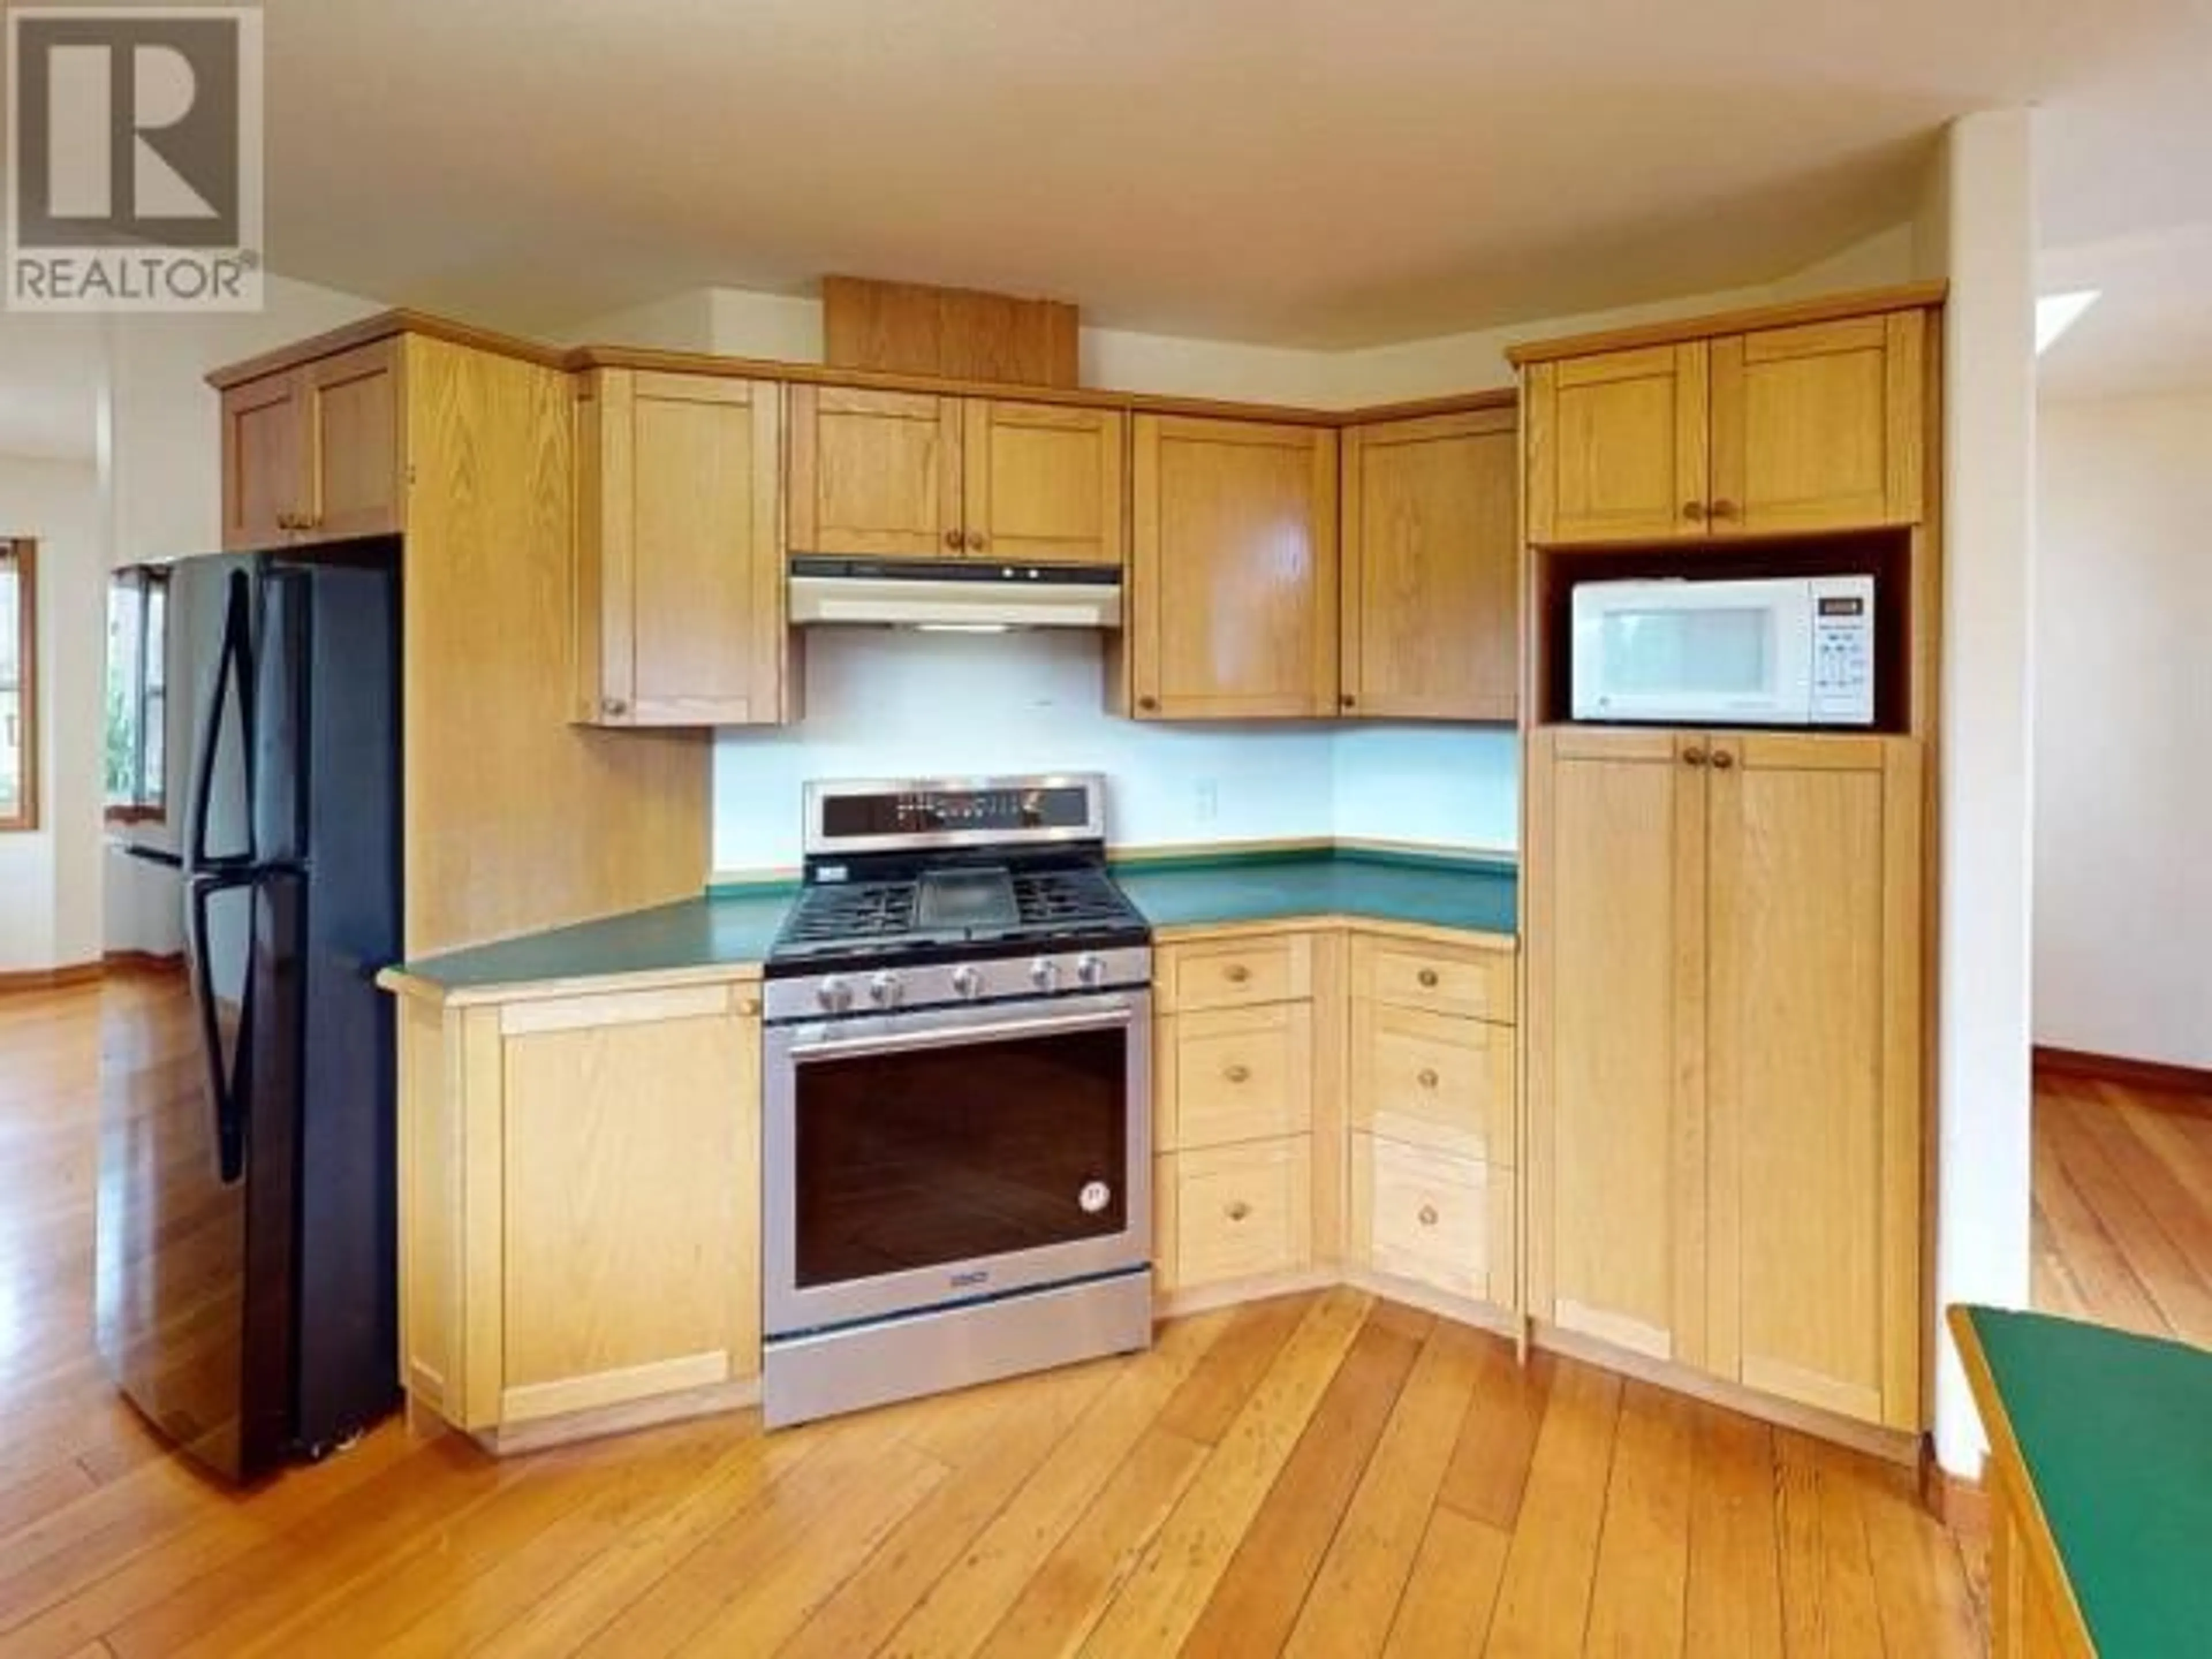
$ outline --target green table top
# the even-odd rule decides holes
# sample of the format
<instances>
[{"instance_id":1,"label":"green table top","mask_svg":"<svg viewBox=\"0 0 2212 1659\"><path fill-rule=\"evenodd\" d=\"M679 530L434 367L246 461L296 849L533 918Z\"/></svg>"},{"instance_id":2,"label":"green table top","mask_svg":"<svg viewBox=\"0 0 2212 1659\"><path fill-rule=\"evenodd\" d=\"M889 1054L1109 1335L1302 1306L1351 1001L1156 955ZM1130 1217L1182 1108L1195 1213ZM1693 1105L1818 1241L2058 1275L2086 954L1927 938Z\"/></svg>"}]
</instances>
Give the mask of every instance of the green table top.
<instances>
[{"instance_id":1,"label":"green table top","mask_svg":"<svg viewBox=\"0 0 2212 1659\"><path fill-rule=\"evenodd\" d=\"M1115 879L1154 927L1221 924L1337 915L1509 935L1516 930L1516 875L1510 865L1468 859L1323 852L1282 854L1229 854L1115 866ZM402 971L450 991L707 967L756 965L763 961L796 892L788 884L716 890L701 897L410 962Z\"/></svg>"},{"instance_id":2,"label":"green table top","mask_svg":"<svg viewBox=\"0 0 2212 1659\"><path fill-rule=\"evenodd\" d=\"M2079 1606L2102 1659L2148 1659L2212 1652L2212 1352L2046 1316L1976 1307L1967 1310Z\"/></svg>"}]
</instances>

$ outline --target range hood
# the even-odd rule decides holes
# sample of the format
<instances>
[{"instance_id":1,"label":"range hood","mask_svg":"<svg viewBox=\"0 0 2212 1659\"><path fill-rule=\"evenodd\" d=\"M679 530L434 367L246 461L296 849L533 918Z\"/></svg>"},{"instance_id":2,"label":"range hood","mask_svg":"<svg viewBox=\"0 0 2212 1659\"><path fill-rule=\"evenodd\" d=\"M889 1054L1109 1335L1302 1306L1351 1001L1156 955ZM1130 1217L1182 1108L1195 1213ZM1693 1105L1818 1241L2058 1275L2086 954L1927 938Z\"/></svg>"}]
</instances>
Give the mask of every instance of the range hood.
<instances>
[{"instance_id":1,"label":"range hood","mask_svg":"<svg viewBox=\"0 0 2212 1659\"><path fill-rule=\"evenodd\" d=\"M1122 623L1121 573L1113 568L1009 564L977 559L944 561L889 560L802 556L789 562L789 614L792 623L809 626L842 624L892 626L928 630L991 632L1035 628L1115 629Z\"/></svg>"}]
</instances>

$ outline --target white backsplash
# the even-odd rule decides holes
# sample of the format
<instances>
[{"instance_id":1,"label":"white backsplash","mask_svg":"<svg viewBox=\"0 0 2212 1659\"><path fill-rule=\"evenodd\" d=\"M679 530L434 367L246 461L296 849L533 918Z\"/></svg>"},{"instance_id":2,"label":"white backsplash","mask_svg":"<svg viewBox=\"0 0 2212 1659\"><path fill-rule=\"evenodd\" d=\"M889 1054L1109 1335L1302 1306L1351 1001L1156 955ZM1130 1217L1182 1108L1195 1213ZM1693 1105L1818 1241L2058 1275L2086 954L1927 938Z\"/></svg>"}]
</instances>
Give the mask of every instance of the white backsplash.
<instances>
[{"instance_id":1,"label":"white backsplash","mask_svg":"<svg viewBox=\"0 0 2212 1659\"><path fill-rule=\"evenodd\" d=\"M1510 731L1487 728L1290 725L1186 726L1139 724L1104 714L1100 636L1077 631L975 636L828 628L808 636L805 718L791 728L720 732L714 750L714 868L720 875L793 868L800 860L800 786L809 779L912 777L1063 769L1098 771L1109 776L1109 839L1136 845L1342 836L1506 851L1516 843L1517 741Z\"/></svg>"}]
</instances>

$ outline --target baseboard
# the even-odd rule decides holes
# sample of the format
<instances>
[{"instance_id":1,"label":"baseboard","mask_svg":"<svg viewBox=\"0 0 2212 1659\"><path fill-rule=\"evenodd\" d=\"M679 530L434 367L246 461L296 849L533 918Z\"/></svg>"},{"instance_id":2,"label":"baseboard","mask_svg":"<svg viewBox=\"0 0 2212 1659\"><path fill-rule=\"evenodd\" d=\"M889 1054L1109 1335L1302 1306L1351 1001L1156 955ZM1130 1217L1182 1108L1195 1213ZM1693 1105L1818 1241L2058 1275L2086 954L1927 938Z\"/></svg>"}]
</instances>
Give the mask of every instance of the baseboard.
<instances>
[{"instance_id":1,"label":"baseboard","mask_svg":"<svg viewBox=\"0 0 2212 1659\"><path fill-rule=\"evenodd\" d=\"M1920 1485L1923 1505L1953 1533L1969 1538L1987 1539L1990 1530L1990 1497L1982 1481L1950 1474L1937 1463L1931 1453L1923 1460Z\"/></svg>"},{"instance_id":2,"label":"baseboard","mask_svg":"<svg viewBox=\"0 0 2212 1659\"><path fill-rule=\"evenodd\" d=\"M2043 1045L2036 1045L2033 1051L2033 1064L2037 1071L2063 1076L2080 1077L2156 1090L2212 1097L2212 1070Z\"/></svg>"},{"instance_id":3,"label":"baseboard","mask_svg":"<svg viewBox=\"0 0 2212 1659\"><path fill-rule=\"evenodd\" d=\"M0 993L58 989L96 981L103 974L103 964L98 961L47 969L0 971Z\"/></svg>"},{"instance_id":4,"label":"baseboard","mask_svg":"<svg viewBox=\"0 0 2212 1659\"><path fill-rule=\"evenodd\" d=\"M106 951L100 966L106 972L169 972L182 966L185 959L181 953L158 953L133 949Z\"/></svg>"}]
</instances>

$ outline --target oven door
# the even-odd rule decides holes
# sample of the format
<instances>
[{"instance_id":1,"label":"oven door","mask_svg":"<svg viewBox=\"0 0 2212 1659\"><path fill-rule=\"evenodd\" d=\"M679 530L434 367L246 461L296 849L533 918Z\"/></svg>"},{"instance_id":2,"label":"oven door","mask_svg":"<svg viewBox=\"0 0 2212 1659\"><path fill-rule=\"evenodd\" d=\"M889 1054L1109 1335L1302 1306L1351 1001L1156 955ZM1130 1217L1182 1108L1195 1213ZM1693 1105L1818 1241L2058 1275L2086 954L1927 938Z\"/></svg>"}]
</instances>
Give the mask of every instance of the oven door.
<instances>
[{"instance_id":1,"label":"oven door","mask_svg":"<svg viewBox=\"0 0 2212 1659\"><path fill-rule=\"evenodd\" d=\"M1144 990L770 1027L764 1042L765 1329L771 1339L1139 1267L1149 1261L1151 1235L1151 996Z\"/></svg>"},{"instance_id":2,"label":"oven door","mask_svg":"<svg viewBox=\"0 0 2212 1659\"><path fill-rule=\"evenodd\" d=\"M1810 588L1803 580L1761 580L1738 581L1674 581L1585 584L1573 590L1572 714L1577 720L1804 724L1811 718Z\"/></svg>"}]
</instances>

